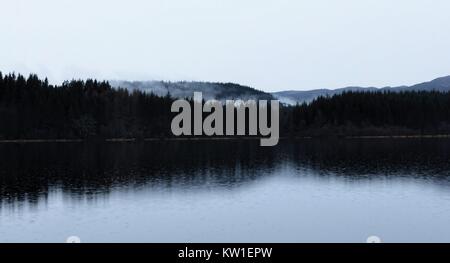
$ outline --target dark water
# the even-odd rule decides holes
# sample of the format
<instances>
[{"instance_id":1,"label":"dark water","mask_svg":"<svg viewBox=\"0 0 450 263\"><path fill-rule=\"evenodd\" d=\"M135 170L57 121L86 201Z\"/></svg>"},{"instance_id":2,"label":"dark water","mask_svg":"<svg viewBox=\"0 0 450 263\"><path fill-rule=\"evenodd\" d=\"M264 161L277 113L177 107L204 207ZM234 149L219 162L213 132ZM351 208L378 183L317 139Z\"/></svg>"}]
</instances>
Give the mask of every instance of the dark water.
<instances>
[{"instance_id":1,"label":"dark water","mask_svg":"<svg viewBox=\"0 0 450 263\"><path fill-rule=\"evenodd\" d=\"M128 143L68 143L0 144L0 242L64 242L68 236L78 235L83 242L364 242L368 236L377 235L387 242L450 242L450 140L442 139L385 139L381 140L357 140L317 141L313 140L281 141L277 147L261 148L258 141L195 141Z\"/></svg>"}]
</instances>

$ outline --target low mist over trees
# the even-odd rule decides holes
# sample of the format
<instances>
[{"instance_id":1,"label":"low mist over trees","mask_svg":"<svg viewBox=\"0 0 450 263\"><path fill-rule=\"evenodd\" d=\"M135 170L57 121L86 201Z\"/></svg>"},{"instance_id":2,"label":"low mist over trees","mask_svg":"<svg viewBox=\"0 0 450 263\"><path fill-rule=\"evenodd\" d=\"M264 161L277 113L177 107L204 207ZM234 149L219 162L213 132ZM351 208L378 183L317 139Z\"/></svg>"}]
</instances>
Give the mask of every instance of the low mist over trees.
<instances>
[{"instance_id":1,"label":"low mist over trees","mask_svg":"<svg viewBox=\"0 0 450 263\"><path fill-rule=\"evenodd\" d=\"M148 92L160 96L166 96L168 93L177 98L187 98L192 97L194 92L202 92L202 96L206 100L214 99L222 101L238 98L243 100L247 100L251 99L256 100L271 100L275 98L269 93L263 92L250 87L232 83L196 82L181 81L179 82L153 81L111 81L110 83L113 88L119 87L125 88L130 91L137 90Z\"/></svg>"},{"instance_id":2,"label":"low mist over trees","mask_svg":"<svg viewBox=\"0 0 450 263\"><path fill-rule=\"evenodd\" d=\"M0 72L0 139L52 139L117 138L152 138L171 137L170 125L173 115L170 110L173 99L168 95L163 97L137 90L131 92L125 89L112 88L108 82L74 80L57 86L49 85L48 81L39 79L36 75L25 76L12 74L4 75ZM330 97L321 97L308 104L282 107L280 114L281 136L347 136L370 135L387 135L450 134L450 93L438 92L412 91L404 92L372 91L370 92L348 92Z\"/></svg>"}]
</instances>

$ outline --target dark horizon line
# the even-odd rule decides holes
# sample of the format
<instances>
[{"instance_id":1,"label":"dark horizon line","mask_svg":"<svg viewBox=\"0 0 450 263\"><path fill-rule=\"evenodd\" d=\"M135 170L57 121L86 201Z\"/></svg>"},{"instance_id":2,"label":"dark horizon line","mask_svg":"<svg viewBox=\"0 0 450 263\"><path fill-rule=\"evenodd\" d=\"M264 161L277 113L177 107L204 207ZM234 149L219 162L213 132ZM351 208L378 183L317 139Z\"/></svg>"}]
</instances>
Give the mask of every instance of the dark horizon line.
<instances>
[{"instance_id":1,"label":"dark horizon line","mask_svg":"<svg viewBox=\"0 0 450 263\"><path fill-rule=\"evenodd\" d=\"M300 90L296 89L289 89L277 91L268 91L246 84L242 84L237 82L231 81L213 81L191 80L135 80L113 79L107 79L91 77L85 78L76 78L66 79L58 83L50 85L60 86L66 82L75 81L83 81L92 80L102 82L107 82L111 84L115 82L146 83L151 82L170 83L191 83L214 84L221 84L223 85L228 84L251 88L268 94L276 94L290 92L303 92L326 91L339 91L349 89L360 89L364 91L379 90L379 91L409 88L424 84L426 84L441 80L447 80L450 84L450 75L445 75L447 76L437 77L433 79L410 85L388 86L381 87L373 86L366 86L350 85L339 88L320 88ZM27 75L14 71L11 71L5 74L1 69L0 74L4 74L2 75L5 76L13 74L19 76L27 76ZM38 73L29 72L28 76L33 75L37 76L41 78ZM48 79L48 76L46 76L42 79Z\"/></svg>"}]
</instances>

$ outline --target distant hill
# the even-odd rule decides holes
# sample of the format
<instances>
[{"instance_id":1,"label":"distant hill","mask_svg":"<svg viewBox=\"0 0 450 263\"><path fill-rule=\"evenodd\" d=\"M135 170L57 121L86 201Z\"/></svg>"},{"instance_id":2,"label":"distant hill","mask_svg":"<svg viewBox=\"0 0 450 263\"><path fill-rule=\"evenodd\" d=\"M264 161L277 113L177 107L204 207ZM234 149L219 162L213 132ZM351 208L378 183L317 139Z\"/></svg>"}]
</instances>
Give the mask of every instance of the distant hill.
<instances>
[{"instance_id":1,"label":"distant hill","mask_svg":"<svg viewBox=\"0 0 450 263\"><path fill-rule=\"evenodd\" d=\"M287 104L294 105L298 103L309 102L313 101L316 98L322 96L331 96L336 94L340 94L347 91L391 91L395 92L408 91L438 91L445 92L450 91L450 76L440 78L427 82L422 83L411 86L387 87L382 88L368 87L347 87L333 90L329 89L321 89L305 91L284 91L272 93L274 96L282 102Z\"/></svg>"},{"instance_id":2,"label":"distant hill","mask_svg":"<svg viewBox=\"0 0 450 263\"><path fill-rule=\"evenodd\" d=\"M116 88L121 87L130 90L140 90L160 96L165 96L170 93L171 96L177 98L188 98L192 97L194 92L202 92L204 100L215 99L223 101L230 99L239 99L246 100L250 99L265 100L275 99L271 94L260 91L253 88L232 83L221 83L199 82L175 82L153 81L110 81L111 85Z\"/></svg>"},{"instance_id":3,"label":"distant hill","mask_svg":"<svg viewBox=\"0 0 450 263\"><path fill-rule=\"evenodd\" d=\"M202 92L204 99L217 99L223 101L229 99L240 99L244 100L253 99L261 99L270 100L275 98L286 104L294 105L298 103L310 102L321 96L331 96L349 91L365 92L368 91L391 91L395 92L408 91L441 91L443 92L450 91L450 76L449 76L410 86L386 87L381 88L371 87L348 87L337 89L322 89L303 91L284 91L272 93L267 93L253 88L232 83L195 82L188 82L184 81L180 82L150 81L110 81L111 85L116 88L121 87L132 91L138 90L154 94L160 96L166 96L168 93L175 98L188 98L192 97L194 91Z\"/></svg>"}]
</instances>

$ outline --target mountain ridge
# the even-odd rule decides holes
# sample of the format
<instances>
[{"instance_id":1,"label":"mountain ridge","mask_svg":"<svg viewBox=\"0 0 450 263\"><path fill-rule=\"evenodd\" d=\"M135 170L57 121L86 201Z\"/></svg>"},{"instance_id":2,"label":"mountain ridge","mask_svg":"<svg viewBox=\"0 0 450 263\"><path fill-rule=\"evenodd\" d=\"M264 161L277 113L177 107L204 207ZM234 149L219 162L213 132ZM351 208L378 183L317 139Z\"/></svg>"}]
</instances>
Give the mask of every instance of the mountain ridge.
<instances>
[{"instance_id":1,"label":"mountain ridge","mask_svg":"<svg viewBox=\"0 0 450 263\"><path fill-rule=\"evenodd\" d=\"M390 91L394 92L409 91L431 91L450 92L450 75L442 77L429 81L409 86L401 86L391 87L389 86L380 88L374 87L367 87L351 86L342 88L334 89L319 89L302 91L290 90L270 93L275 97L281 101L287 104L291 105L304 102L308 103L321 96L330 96L343 93L349 91L365 92L378 91Z\"/></svg>"},{"instance_id":2,"label":"mountain ridge","mask_svg":"<svg viewBox=\"0 0 450 263\"><path fill-rule=\"evenodd\" d=\"M412 91L431 91L450 92L450 75L409 86L397 86L393 87L389 86L380 88L374 87L367 87L351 86L335 89L318 89L302 91L290 90L269 93L250 87L233 83L186 81L173 82L161 81L121 81L123 80L110 81L111 85L116 88L124 88L131 91L138 90L148 92L160 96L165 96L169 93L172 97L179 98L191 98L194 91L203 92L203 98L207 100L211 99L224 100L234 99L250 100L248 99L265 100L277 99L285 104L292 105L304 103L308 103L321 96L331 96L350 91L359 92L389 91L393 92Z\"/></svg>"}]
</instances>

